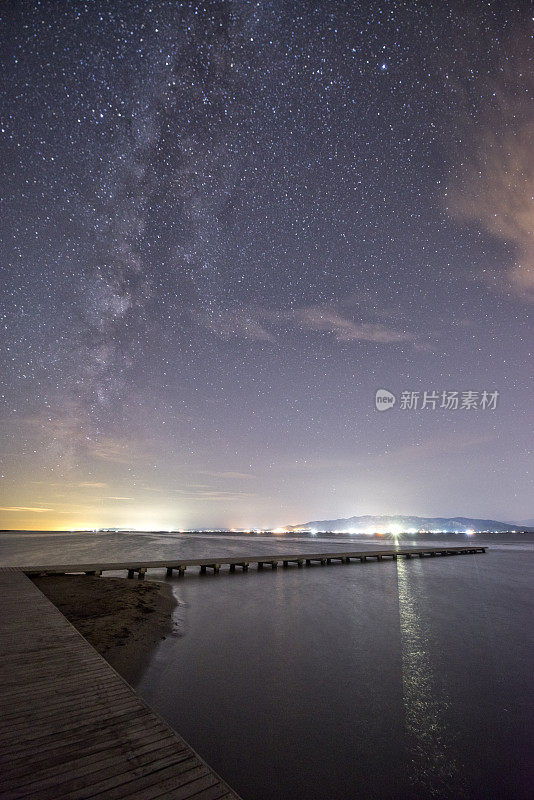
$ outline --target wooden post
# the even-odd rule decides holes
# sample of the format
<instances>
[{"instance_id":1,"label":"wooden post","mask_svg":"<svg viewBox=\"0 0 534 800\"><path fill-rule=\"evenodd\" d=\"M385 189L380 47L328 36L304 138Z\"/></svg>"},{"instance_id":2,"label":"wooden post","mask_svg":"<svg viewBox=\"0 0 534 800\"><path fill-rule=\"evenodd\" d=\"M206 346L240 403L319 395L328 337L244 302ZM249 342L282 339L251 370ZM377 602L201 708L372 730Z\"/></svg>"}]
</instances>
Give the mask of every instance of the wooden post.
<instances>
[{"instance_id":1,"label":"wooden post","mask_svg":"<svg viewBox=\"0 0 534 800\"><path fill-rule=\"evenodd\" d=\"M136 572L132 569L128 569L128 577L129 579L133 579L134 577L134 572Z\"/></svg>"},{"instance_id":2,"label":"wooden post","mask_svg":"<svg viewBox=\"0 0 534 800\"><path fill-rule=\"evenodd\" d=\"M297 562L297 564L299 568L303 567L303 561L302 559L298 559Z\"/></svg>"},{"instance_id":3,"label":"wooden post","mask_svg":"<svg viewBox=\"0 0 534 800\"><path fill-rule=\"evenodd\" d=\"M229 569L230 572L235 572L235 568L237 566L234 564L230 564Z\"/></svg>"},{"instance_id":4,"label":"wooden post","mask_svg":"<svg viewBox=\"0 0 534 800\"><path fill-rule=\"evenodd\" d=\"M185 574L186 568L186 566L185 565L181 565L178 567L178 571L179 577L181 577Z\"/></svg>"},{"instance_id":5,"label":"wooden post","mask_svg":"<svg viewBox=\"0 0 534 800\"><path fill-rule=\"evenodd\" d=\"M249 564L245 562L241 565L243 570L244 571L248 571L249 565Z\"/></svg>"},{"instance_id":6,"label":"wooden post","mask_svg":"<svg viewBox=\"0 0 534 800\"><path fill-rule=\"evenodd\" d=\"M171 567L167 567L166 570L166 575L170 577L173 573L173 568Z\"/></svg>"},{"instance_id":7,"label":"wooden post","mask_svg":"<svg viewBox=\"0 0 534 800\"><path fill-rule=\"evenodd\" d=\"M138 579L140 580L144 580L145 578L146 568L140 567L138 573Z\"/></svg>"},{"instance_id":8,"label":"wooden post","mask_svg":"<svg viewBox=\"0 0 534 800\"><path fill-rule=\"evenodd\" d=\"M286 568L288 567L288 562L289 561L285 560L283 562L283 567Z\"/></svg>"},{"instance_id":9,"label":"wooden post","mask_svg":"<svg viewBox=\"0 0 534 800\"><path fill-rule=\"evenodd\" d=\"M264 565L263 562L259 561L258 564L258 570L262 570Z\"/></svg>"},{"instance_id":10,"label":"wooden post","mask_svg":"<svg viewBox=\"0 0 534 800\"><path fill-rule=\"evenodd\" d=\"M200 568L200 574L205 574L206 572L206 567L205 565L201 565Z\"/></svg>"}]
</instances>

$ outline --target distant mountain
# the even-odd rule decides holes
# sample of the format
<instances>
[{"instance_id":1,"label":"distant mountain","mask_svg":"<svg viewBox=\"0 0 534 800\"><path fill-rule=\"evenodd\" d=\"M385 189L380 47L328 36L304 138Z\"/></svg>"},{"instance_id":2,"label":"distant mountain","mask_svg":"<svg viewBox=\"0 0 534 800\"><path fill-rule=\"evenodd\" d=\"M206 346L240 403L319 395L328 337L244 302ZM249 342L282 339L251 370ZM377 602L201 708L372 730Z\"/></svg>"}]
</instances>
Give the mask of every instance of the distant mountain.
<instances>
[{"instance_id":1,"label":"distant mountain","mask_svg":"<svg viewBox=\"0 0 534 800\"><path fill-rule=\"evenodd\" d=\"M514 531L525 530L525 527L514 523L510 523L487 519L477 519L461 517L449 517L387 516L373 516L367 515L336 519L312 521L298 525L285 526L285 530L309 530L351 532L366 532L417 531L421 530L430 531L464 532L469 531L479 532L486 531Z\"/></svg>"}]
</instances>

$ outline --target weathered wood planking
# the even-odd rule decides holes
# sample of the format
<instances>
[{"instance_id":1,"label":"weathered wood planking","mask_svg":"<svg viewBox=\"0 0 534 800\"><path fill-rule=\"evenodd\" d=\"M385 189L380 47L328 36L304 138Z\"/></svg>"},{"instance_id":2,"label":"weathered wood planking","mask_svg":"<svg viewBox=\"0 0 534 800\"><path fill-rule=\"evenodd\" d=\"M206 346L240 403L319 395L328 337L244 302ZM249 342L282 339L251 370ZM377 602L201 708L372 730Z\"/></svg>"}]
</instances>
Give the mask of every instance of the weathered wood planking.
<instances>
[{"instance_id":1,"label":"weathered wood planking","mask_svg":"<svg viewBox=\"0 0 534 800\"><path fill-rule=\"evenodd\" d=\"M0 798L4 800L91 800L189 800L240 800L237 796L192 749L189 745L150 709L19 569L0 567L0 651L2 655L0 662Z\"/></svg>"},{"instance_id":2,"label":"weathered wood planking","mask_svg":"<svg viewBox=\"0 0 534 800\"><path fill-rule=\"evenodd\" d=\"M227 565L233 573L238 566L246 570L250 564L256 564L260 569L265 565L276 567L280 564L287 566L292 563L300 566L314 562L328 564L334 561L348 562L352 559L362 562L368 559L383 560L384 558L438 556L474 554L486 552L486 546L471 546L433 547L408 547L402 548L355 551L333 551L318 553L262 553L250 555L244 553L239 555L204 558L148 560L144 559L125 562L100 562L80 564L58 564L28 565L20 566L20 570L29 575L44 574L62 574L75 573L100 574L104 571L127 571L129 577L133 577L136 572L141 579L148 569L166 568L168 574L175 570L182 574L188 567L199 567L201 572L211 569L218 573L221 566Z\"/></svg>"}]
</instances>

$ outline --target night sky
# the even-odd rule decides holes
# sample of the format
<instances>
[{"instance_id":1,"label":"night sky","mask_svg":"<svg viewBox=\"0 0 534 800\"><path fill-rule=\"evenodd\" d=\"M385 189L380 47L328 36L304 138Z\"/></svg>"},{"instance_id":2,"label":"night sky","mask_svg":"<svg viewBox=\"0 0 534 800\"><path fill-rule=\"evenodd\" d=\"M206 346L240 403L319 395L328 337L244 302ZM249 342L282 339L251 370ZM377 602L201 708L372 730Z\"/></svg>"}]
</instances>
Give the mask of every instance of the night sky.
<instances>
[{"instance_id":1,"label":"night sky","mask_svg":"<svg viewBox=\"0 0 534 800\"><path fill-rule=\"evenodd\" d=\"M489 2L306 2L12 2L1 4L1 169L2 365L2 527L34 529L109 526L147 528L260 527L357 514L466 515L517 521L532 518L532 328L528 320L534 298L534 193L532 23L531 3ZM375 409L375 390L387 389L398 398L390 411ZM495 409L482 401L483 393L499 392ZM404 392L416 392L417 408L409 408ZM457 390L458 408L447 400Z\"/></svg>"}]
</instances>

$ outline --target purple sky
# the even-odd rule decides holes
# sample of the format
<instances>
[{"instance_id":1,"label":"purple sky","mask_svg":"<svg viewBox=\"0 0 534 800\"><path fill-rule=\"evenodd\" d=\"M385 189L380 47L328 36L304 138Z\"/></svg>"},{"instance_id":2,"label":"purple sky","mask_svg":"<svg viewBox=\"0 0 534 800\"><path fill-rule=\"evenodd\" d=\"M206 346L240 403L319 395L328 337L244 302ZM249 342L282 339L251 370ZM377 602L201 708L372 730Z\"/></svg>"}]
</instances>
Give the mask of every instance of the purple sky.
<instances>
[{"instance_id":1,"label":"purple sky","mask_svg":"<svg viewBox=\"0 0 534 800\"><path fill-rule=\"evenodd\" d=\"M534 213L532 14L527 3L237 2L12 4L1 13L3 94L0 142L4 340L1 420L4 439L0 525L5 528L275 526L312 519L373 513L476 516L514 521L532 518L532 302L534 298ZM382 387L398 396L393 410L375 410L375 392ZM401 408L401 392L419 392L418 409ZM459 391L459 408L442 408L442 392ZM481 408L482 392L499 391L496 408ZM477 408L461 408L463 392L477 392ZM421 408L424 392L438 392L436 407Z\"/></svg>"}]
</instances>

